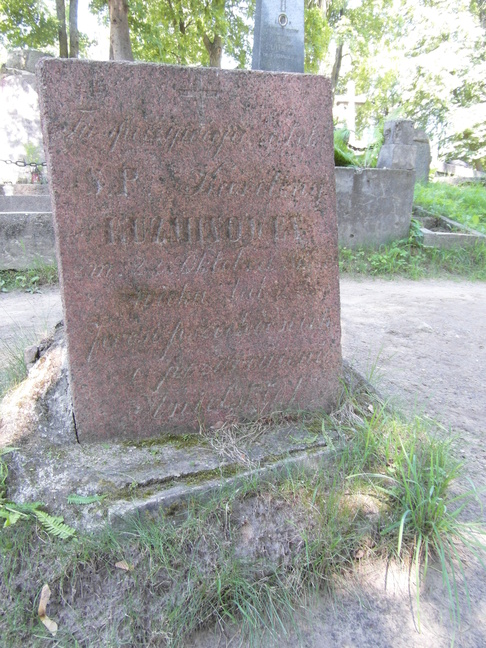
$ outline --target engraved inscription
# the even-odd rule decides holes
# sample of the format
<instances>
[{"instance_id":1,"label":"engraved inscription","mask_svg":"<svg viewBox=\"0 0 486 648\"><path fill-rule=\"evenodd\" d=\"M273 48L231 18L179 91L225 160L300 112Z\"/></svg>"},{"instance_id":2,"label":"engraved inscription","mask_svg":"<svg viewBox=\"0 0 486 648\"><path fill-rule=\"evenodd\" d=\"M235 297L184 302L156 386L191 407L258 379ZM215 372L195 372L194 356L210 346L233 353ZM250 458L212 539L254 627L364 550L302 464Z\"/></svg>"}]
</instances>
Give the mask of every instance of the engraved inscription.
<instances>
[{"instance_id":1,"label":"engraved inscription","mask_svg":"<svg viewBox=\"0 0 486 648\"><path fill-rule=\"evenodd\" d=\"M148 287L136 289L132 288L126 288L117 292L117 296L123 304L127 303L133 311L150 307L156 305L167 305L169 306L195 304L205 304L207 291L194 289L187 281L182 287L173 288L163 287L160 289L149 289Z\"/></svg>"},{"instance_id":2,"label":"engraved inscription","mask_svg":"<svg viewBox=\"0 0 486 648\"><path fill-rule=\"evenodd\" d=\"M190 405L186 402L173 401L165 389L166 385L177 383L183 384L190 383L197 376L210 381L218 376L230 376L232 371L249 372L257 369L261 372L272 370L290 369L300 366L320 365L326 356L322 350L303 350L264 354L245 357L234 356L221 358L215 365L206 363L195 364L171 365L165 370L149 399L151 415L154 419L170 417L173 412ZM200 403L206 411L220 410L229 404L236 409L253 409L256 402L260 404L265 403L268 397L273 404L283 398L290 405L298 398L299 389L302 383L302 377L294 377L291 382L291 392L277 380L262 381L249 385L242 395L241 386L226 379L227 386L220 396L207 396L204 388L199 394ZM191 408L196 409L198 403L192 403Z\"/></svg>"},{"instance_id":3,"label":"engraved inscription","mask_svg":"<svg viewBox=\"0 0 486 648\"><path fill-rule=\"evenodd\" d=\"M86 172L86 179L88 188L88 192L97 196L104 195L112 197L119 196L123 196L128 197L136 187L139 174L137 169L123 164L115 173L111 170L109 176L101 169L97 169L89 168Z\"/></svg>"},{"instance_id":4,"label":"engraved inscription","mask_svg":"<svg viewBox=\"0 0 486 648\"><path fill-rule=\"evenodd\" d=\"M152 178L132 166L124 165L109 174L103 169L89 168L86 173L87 192L93 195L103 197L129 196L136 195L138 177L144 178L143 197L167 195L172 184L183 187L186 194L190 196L229 197L236 199L243 197L277 198L297 200L306 197L315 208L319 208L329 192L329 183L323 180L312 180L290 177L277 170L267 178L249 182L243 179L236 166L221 162L208 165L202 170L195 171L189 181L180 178L173 168L167 168L164 176L156 175ZM295 130L295 138L304 136ZM272 142L272 136L268 139L267 144Z\"/></svg>"},{"instance_id":5,"label":"engraved inscription","mask_svg":"<svg viewBox=\"0 0 486 648\"><path fill-rule=\"evenodd\" d=\"M223 325L201 327L198 331L186 330L182 319L176 322L169 333L165 328L145 329L132 322L130 330L114 333L112 325L95 323L96 332L88 346L87 359L89 363L95 352L113 350L119 347L138 348L157 344L157 359L163 361L172 345L193 339L204 341L239 338L269 334L279 334L291 330L295 333L316 330L328 330L330 326L329 313L314 316L302 315L296 322L286 317L279 320L267 316L265 310L261 310L261 317L249 312L241 312L239 320ZM176 291L173 296L170 292L160 293L161 297L173 299L173 303L178 303L178 299L194 299L199 303L204 302L206 295L205 291L192 293L184 297L183 291ZM144 296L142 291L135 298L134 308L145 306L146 308L156 303L157 294L152 302L148 294ZM237 370L237 365L224 366L225 371ZM223 370L224 364L217 363L214 371ZM267 358L280 357L279 355L270 354ZM238 367L245 368L245 364L238 364ZM225 358L221 363L228 362ZM251 362L238 360L237 362ZM249 363L247 369L251 368Z\"/></svg>"},{"instance_id":6,"label":"engraved inscription","mask_svg":"<svg viewBox=\"0 0 486 648\"><path fill-rule=\"evenodd\" d=\"M126 117L111 127L108 133L109 151L113 152L120 147L142 144L146 146L154 146L166 153L188 144L204 144L214 156L219 153L224 144L240 146L246 134L246 129L238 124L220 128L210 125L179 125L147 119L134 124L129 117Z\"/></svg>"},{"instance_id":7,"label":"engraved inscription","mask_svg":"<svg viewBox=\"0 0 486 648\"><path fill-rule=\"evenodd\" d=\"M189 88L182 88L178 89L179 95L185 99L195 99L196 101L197 111L201 121L203 124L205 120L205 103L207 98L217 98L220 94L220 89L213 89L209 87L204 87L203 78L199 77L193 82L193 86Z\"/></svg>"},{"instance_id":8,"label":"engraved inscription","mask_svg":"<svg viewBox=\"0 0 486 648\"><path fill-rule=\"evenodd\" d=\"M108 150L112 152L141 145L154 148L160 153L169 153L189 144L196 146L204 145L212 157L219 154L225 146L233 148L240 147L249 137L246 126L239 124L220 127L205 123L180 125L169 121L146 118L135 122L128 116L118 120L106 132L104 124L94 118L90 111L83 111L78 114L75 124L67 137L74 142L85 142L94 138L101 138L107 142ZM256 138L258 147L265 149L292 146L311 147L316 148L321 137L315 125L309 131L296 119L294 118L281 127L256 133L252 137Z\"/></svg>"},{"instance_id":9,"label":"engraved inscription","mask_svg":"<svg viewBox=\"0 0 486 648\"><path fill-rule=\"evenodd\" d=\"M232 272L237 273L241 276L250 273L266 273L281 269L282 265L282 256L276 253L276 249L270 251L263 257L255 257L250 246L236 248L232 250L212 250L207 249L188 250L181 258L157 260L149 262L144 256L130 259L130 273L133 281L137 281L139 277L145 277L147 272L158 275L162 273L168 277L185 277ZM316 249L307 252L289 251L285 254L284 261L287 272L295 270L302 271L311 265L310 255L314 253ZM111 263L91 263L87 265L87 274L91 279L112 277L114 269ZM319 257L319 264L323 267L328 261L328 253L324 250L318 249Z\"/></svg>"},{"instance_id":10,"label":"engraved inscription","mask_svg":"<svg viewBox=\"0 0 486 648\"><path fill-rule=\"evenodd\" d=\"M129 216L105 217L103 224L103 239L105 244L125 246L150 243L164 245L182 244L203 245L220 242L247 245L260 240L278 242L283 242L290 239L299 242L312 240L312 229L309 225L310 219L298 213L289 213L265 218L257 218L247 214L243 217L234 216L222 217L195 217Z\"/></svg>"}]
</instances>

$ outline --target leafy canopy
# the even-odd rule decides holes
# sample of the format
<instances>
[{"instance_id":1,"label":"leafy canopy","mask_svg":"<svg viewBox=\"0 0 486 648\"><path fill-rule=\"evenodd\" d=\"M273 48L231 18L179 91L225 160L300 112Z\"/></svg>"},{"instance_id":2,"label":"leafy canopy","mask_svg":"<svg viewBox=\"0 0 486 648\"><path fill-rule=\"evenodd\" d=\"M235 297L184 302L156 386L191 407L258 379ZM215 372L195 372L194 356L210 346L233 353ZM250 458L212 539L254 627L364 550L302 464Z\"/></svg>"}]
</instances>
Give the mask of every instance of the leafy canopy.
<instances>
[{"instance_id":1,"label":"leafy canopy","mask_svg":"<svg viewBox=\"0 0 486 648\"><path fill-rule=\"evenodd\" d=\"M20 47L39 48L41 49L56 44L58 34L57 21L51 10L43 0L0 0L0 43L6 47L11 48Z\"/></svg>"}]
</instances>

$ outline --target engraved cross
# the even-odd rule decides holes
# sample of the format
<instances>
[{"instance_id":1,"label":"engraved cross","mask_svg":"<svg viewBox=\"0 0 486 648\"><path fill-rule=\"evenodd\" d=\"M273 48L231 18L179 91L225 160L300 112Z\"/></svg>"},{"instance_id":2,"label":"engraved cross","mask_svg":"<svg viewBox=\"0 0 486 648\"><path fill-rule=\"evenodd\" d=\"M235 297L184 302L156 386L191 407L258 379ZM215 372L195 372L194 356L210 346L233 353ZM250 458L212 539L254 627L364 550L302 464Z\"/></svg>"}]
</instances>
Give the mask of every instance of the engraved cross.
<instances>
[{"instance_id":1,"label":"engraved cross","mask_svg":"<svg viewBox=\"0 0 486 648\"><path fill-rule=\"evenodd\" d=\"M199 76L196 83L198 85L191 88L180 88L178 91L181 97L185 97L196 100L197 110L203 124L205 120L205 99L212 96L216 97L220 94L218 90L213 90L203 87L203 79Z\"/></svg>"}]
</instances>

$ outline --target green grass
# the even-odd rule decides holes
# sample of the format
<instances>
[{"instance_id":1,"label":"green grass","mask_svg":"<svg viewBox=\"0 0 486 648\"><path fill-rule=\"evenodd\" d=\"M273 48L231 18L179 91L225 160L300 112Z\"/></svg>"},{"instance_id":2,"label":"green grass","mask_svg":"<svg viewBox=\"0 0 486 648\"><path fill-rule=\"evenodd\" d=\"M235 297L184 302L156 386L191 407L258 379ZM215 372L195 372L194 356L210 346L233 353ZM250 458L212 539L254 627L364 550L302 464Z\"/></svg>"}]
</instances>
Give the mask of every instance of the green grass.
<instances>
[{"instance_id":1,"label":"green grass","mask_svg":"<svg viewBox=\"0 0 486 648\"><path fill-rule=\"evenodd\" d=\"M422 246L416 232L416 226L412 221L412 233L409 239L397 241L387 245L381 245L378 249L370 248L351 249L343 247L339 252L339 266L341 272L353 275L368 275L388 278L403 277L412 279L448 277L480 281L486 281L486 243L480 243L466 248L442 249Z\"/></svg>"},{"instance_id":2,"label":"green grass","mask_svg":"<svg viewBox=\"0 0 486 648\"><path fill-rule=\"evenodd\" d=\"M27 369L24 357L24 349L34 341L29 340L24 337L20 337L14 341L2 341L0 344L0 350L3 357L0 369L0 400L10 390L22 382L27 377Z\"/></svg>"},{"instance_id":3,"label":"green grass","mask_svg":"<svg viewBox=\"0 0 486 648\"><path fill-rule=\"evenodd\" d=\"M449 185L445 183L436 182L423 185L418 183L415 188L414 204L432 213L445 216L486 234L486 186L479 183L456 185Z\"/></svg>"},{"instance_id":4,"label":"green grass","mask_svg":"<svg viewBox=\"0 0 486 648\"><path fill-rule=\"evenodd\" d=\"M27 292L37 292L40 286L47 285L54 285L58 283L58 272L56 264L46 264L39 262L31 268L22 271L12 270L0 270L0 292L9 292L15 290L21 290Z\"/></svg>"},{"instance_id":5,"label":"green grass","mask_svg":"<svg viewBox=\"0 0 486 648\"><path fill-rule=\"evenodd\" d=\"M65 541L48 536L37 520L22 520L0 532L0 597L2 601L0 628L5 646L40 646L52 639L35 614L42 585L48 583L52 593L47 615L59 623L56 645L107 646L181 645L197 629L216 624L238 627L245 645L271 645L295 627L299 613L316 592L331 590L337 578L350 571L358 560L373 560L374 556L405 559L417 573L416 613L419 614L420 588L433 561L443 570L444 589L453 606L453 624L459 624L464 565L459 556L458 544L482 559L484 548L484 528L462 521L466 500L477 497L473 489L458 497L456 483L462 479L462 467L452 456L450 443L439 438L436 431L418 417L409 423L367 392L344 396L338 410L320 421L320 433L336 440L329 459L315 470L296 468L261 479L253 478L215 493L210 501L192 501L168 514L161 511L149 517L131 519L122 530L108 529L100 534L81 534ZM364 499L375 501L375 513L371 515ZM125 569L116 568L124 560Z\"/></svg>"}]
</instances>

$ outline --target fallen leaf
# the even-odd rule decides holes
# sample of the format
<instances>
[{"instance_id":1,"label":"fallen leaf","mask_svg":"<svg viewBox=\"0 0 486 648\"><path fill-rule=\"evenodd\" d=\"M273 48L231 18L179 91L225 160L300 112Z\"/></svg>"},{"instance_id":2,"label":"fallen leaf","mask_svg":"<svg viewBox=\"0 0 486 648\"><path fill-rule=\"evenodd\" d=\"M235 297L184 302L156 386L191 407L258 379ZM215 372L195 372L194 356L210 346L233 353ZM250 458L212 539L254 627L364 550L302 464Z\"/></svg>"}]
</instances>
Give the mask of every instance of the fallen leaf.
<instances>
[{"instance_id":1,"label":"fallen leaf","mask_svg":"<svg viewBox=\"0 0 486 648\"><path fill-rule=\"evenodd\" d=\"M46 609L50 599L51 593L49 586L45 584L42 589L39 603L38 614L41 621L54 637L56 635L58 628L57 623L49 618L46 613Z\"/></svg>"},{"instance_id":2,"label":"fallen leaf","mask_svg":"<svg viewBox=\"0 0 486 648\"><path fill-rule=\"evenodd\" d=\"M121 569L125 571L132 571L134 570L134 566L128 563L124 560L116 563L115 566L116 568Z\"/></svg>"}]
</instances>

